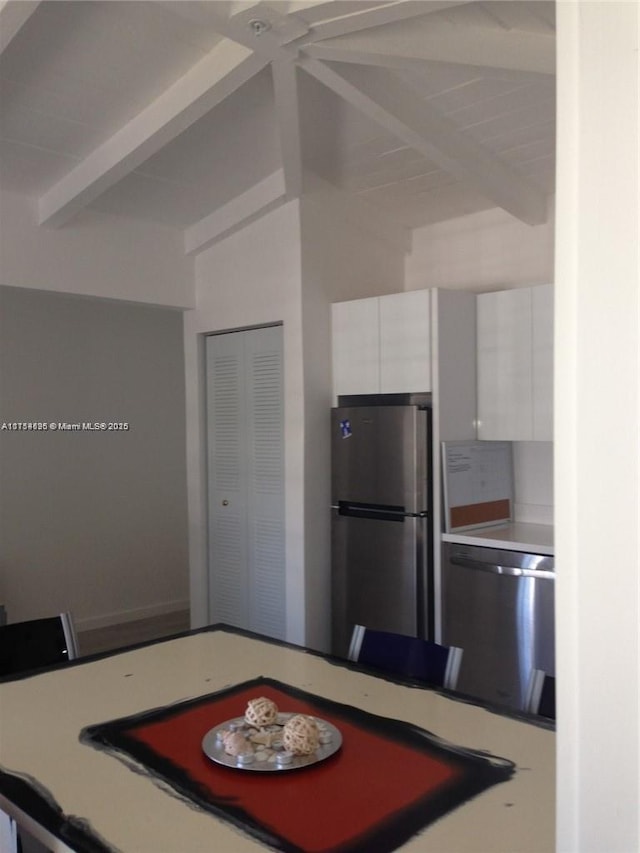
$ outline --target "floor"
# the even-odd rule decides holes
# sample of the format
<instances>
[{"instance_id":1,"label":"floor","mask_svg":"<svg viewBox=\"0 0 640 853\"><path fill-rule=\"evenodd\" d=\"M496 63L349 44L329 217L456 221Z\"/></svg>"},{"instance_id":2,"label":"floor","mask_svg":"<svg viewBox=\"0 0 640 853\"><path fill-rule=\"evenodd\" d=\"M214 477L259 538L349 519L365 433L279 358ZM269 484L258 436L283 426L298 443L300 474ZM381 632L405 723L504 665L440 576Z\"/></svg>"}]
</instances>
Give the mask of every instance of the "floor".
<instances>
[{"instance_id":1,"label":"floor","mask_svg":"<svg viewBox=\"0 0 640 853\"><path fill-rule=\"evenodd\" d=\"M86 631L78 631L78 642L80 656L109 651L147 641L163 638L189 629L190 625L189 611L185 610L170 613L154 617Z\"/></svg>"}]
</instances>

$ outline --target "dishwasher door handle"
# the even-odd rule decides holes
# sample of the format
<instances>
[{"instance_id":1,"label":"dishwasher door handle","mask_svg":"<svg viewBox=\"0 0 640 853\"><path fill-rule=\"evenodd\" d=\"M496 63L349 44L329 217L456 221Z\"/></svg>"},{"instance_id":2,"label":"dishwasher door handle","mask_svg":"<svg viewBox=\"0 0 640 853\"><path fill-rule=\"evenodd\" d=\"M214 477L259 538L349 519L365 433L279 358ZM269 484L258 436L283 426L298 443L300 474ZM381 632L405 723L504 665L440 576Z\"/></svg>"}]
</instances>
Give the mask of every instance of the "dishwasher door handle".
<instances>
[{"instance_id":1,"label":"dishwasher door handle","mask_svg":"<svg viewBox=\"0 0 640 853\"><path fill-rule=\"evenodd\" d=\"M555 571L520 568L487 563L456 555L451 555L448 560L453 565L494 574L518 577L528 577L555 580Z\"/></svg>"}]
</instances>

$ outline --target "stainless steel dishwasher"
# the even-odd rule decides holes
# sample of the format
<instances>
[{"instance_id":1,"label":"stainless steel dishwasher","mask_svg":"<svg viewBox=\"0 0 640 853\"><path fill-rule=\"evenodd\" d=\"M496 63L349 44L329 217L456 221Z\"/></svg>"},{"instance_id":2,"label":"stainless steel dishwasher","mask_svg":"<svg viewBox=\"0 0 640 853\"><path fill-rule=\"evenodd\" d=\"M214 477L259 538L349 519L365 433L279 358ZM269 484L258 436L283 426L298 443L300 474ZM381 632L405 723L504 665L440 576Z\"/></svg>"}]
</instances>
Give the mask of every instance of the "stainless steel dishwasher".
<instances>
[{"instance_id":1,"label":"stainless steel dishwasher","mask_svg":"<svg viewBox=\"0 0 640 853\"><path fill-rule=\"evenodd\" d=\"M512 709L525 710L531 673L534 668L555 676L554 609L554 557L483 547L444 543L442 573L442 639L445 644L462 647L463 655L457 688L461 693Z\"/></svg>"}]
</instances>

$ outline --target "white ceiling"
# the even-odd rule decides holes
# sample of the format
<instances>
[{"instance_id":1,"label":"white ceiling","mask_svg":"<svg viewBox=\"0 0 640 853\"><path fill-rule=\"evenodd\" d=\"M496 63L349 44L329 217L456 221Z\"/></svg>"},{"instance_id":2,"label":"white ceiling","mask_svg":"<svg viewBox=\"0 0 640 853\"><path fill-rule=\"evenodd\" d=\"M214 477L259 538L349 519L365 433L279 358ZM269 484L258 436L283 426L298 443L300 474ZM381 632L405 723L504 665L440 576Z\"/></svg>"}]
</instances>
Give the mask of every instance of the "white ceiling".
<instances>
[{"instance_id":1,"label":"white ceiling","mask_svg":"<svg viewBox=\"0 0 640 853\"><path fill-rule=\"evenodd\" d=\"M250 2L135 0L120 2L96 0L0 0L0 187L37 198L41 224L63 225L86 207L189 229L199 229L241 196L244 213L271 200L300 195L304 175L310 171L375 205L401 225L413 227L496 206L533 225L544 221L554 180L555 116L555 6L546 0L509 0L464 2L428 0L359 0Z\"/></svg>"}]
</instances>

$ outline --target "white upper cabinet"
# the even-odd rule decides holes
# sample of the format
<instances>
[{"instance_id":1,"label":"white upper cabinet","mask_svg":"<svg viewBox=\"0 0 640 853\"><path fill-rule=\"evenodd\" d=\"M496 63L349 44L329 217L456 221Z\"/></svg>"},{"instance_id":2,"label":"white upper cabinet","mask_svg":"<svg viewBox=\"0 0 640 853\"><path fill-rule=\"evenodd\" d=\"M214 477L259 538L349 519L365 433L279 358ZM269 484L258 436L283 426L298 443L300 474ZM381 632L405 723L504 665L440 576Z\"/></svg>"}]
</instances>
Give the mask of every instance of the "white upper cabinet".
<instances>
[{"instance_id":1,"label":"white upper cabinet","mask_svg":"<svg viewBox=\"0 0 640 853\"><path fill-rule=\"evenodd\" d=\"M380 354L378 297L375 297L332 304L333 383L335 395L352 394L372 394L379 393L379 370Z\"/></svg>"},{"instance_id":2,"label":"white upper cabinet","mask_svg":"<svg viewBox=\"0 0 640 853\"><path fill-rule=\"evenodd\" d=\"M553 326L553 290L551 285L532 288L523 288L479 295L477 299L478 391L478 438L494 440L552 440Z\"/></svg>"},{"instance_id":3,"label":"white upper cabinet","mask_svg":"<svg viewBox=\"0 0 640 853\"><path fill-rule=\"evenodd\" d=\"M532 289L533 368L532 378L534 406L533 411L533 440L553 441L553 412L554 332L553 285L546 285Z\"/></svg>"},{"instance_id":4,"label":"white upper cabinet","mask_svg":"<svg viewBox=\"0 0 640 853\"><path fill-rule=\"evenodd\" d=\"M532 433L532 405L531 382L532 358L531 335L531 296L528 288L479 295L477 306L478 382L478 435L479 439L530 440Z\"/></svg>"},{"instance_id":5,"label":"white upper cabinet","mask_svg":"<svg viewBox=\"0 0 640 853\"><path fill-rule=\"evenodd\" d=\"M428 290L419 290L383 296L379 298L380 321L380 393L425 392L431 390L430 300Z\"/></svg>"},{"instance_id":6,"label":"white upper cabinet","mask_svg":"<svg viewBox=\"0 0 640 853\"><path fill-rule=\"evenodd\" d=\"M332 304L333 387L335 395L424 392L431 391L430 332L429 290L420 290Z\"/></svg>"}]
</instances>

